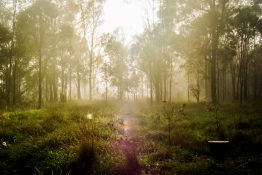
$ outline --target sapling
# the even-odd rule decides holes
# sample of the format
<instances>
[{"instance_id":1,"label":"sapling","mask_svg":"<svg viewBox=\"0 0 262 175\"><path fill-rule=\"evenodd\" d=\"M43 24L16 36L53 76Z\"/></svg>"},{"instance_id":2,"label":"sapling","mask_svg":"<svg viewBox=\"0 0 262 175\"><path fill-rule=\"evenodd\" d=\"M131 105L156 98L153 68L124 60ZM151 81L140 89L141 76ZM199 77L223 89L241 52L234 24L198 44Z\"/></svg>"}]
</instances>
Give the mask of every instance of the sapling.
<instances>
[{"instance_id":1,"label":"sapling","mask_svg":"<svg viewBox=\"0 0 262 175\"><path fill-rule=\"evenodd\" d=\"M216 131L218 135L220 138L223 137L224 137L222 131L221 132L220 120L218 116L218 113L219 107L216 103L216 105L209 105L208 109L209 111L214 113L216 127Z\"/></svg>"}]
</instances>

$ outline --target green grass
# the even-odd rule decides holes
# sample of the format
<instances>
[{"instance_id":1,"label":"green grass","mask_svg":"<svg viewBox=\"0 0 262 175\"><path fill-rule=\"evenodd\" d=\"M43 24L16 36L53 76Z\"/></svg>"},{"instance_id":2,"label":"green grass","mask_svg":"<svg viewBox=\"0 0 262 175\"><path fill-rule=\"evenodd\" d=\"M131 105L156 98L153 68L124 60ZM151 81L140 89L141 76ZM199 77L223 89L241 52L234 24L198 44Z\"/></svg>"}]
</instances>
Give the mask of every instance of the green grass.
<instances>
[{"instance_id":1,"label":"green grass","mask_svg":"<svg viewBox=\"0 0 262 175\"><path fill-rule=\"evenodd\" d=\"M261 165L262 129L262 112L260 108L254 108L250 106L245 106L239 107L234 105L220 106L218 109L218 116L216 120L215 112L207 111L206 106L202 105L188 104L185 109L185 116L178 112L180 104L172 104L175 108L175 112L171 114L166 113L166 107L153 107L158 110L152 112L149 107L143 109L146 114L142 119L145 126L140 130L146 134L143 144L151 146L150 151L143 149L144 153L141 157L143 165L147 167L149 173L153 174L157 174L161 172L166 172L163 174L251 174L258 174L262 173ZM230 140L230 146L225 164L221 165L216 163L210 155L209 148L207 142L209 140L222 140ZM168 138L168 121L166 115L171 115L171 145L169 145ZM245 162L240 164L241 160L245 160ZM250 162L253 166L247 166ZM219 127L216 126L218 122Z\"/></svg>"},{"instance_id":2,"label":"green grass","mask_svg":"<svg viewBox=\"0 0 262 175\"><path fill-rule=\"evenodd\" d=\"M241 107L234 105L219 106L217 119L213 111L208 111L205 104L188 104L185 108L184 115L178 112L180 104L173 104L175 109L172 114L165 105L161 104L151 105L140 101L132 110L136 115L138 121L138 137L137 155L141 168L141 174L239 174L262 174L262 150L262 113L261 108L248 105ZM114 146L113 142L118 136L115 128L110 125L117 117L116 115L121 107L118 103L111 103L107 105L103 102L72 102L65 104L51 104L42 110L27 110L11 112L4 112L0 117L0 138L8 143L8 148L0 148L0 174L80 174L85 171L91 174L116 174L124 165L124 154ZM225 139L230 141L230 147L224 164L218 163L210 156L207 140ZM87 113L93 113L93 123L84 119ZM171 117L170 144L168 138L168 117ZM16 142L12 143L15 136Z\"/></svg>"}]
</instances>

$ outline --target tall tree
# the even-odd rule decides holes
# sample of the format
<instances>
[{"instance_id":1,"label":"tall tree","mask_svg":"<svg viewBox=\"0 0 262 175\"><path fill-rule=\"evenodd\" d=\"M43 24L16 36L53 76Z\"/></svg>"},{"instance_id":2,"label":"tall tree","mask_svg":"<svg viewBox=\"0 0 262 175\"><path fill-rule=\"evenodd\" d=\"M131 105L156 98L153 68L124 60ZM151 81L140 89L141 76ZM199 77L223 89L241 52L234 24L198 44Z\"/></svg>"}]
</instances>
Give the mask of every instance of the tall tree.
<instances>
[{"instance_id":1,"label":"tall tree","mask_svg":"<svg viewBox=\"0 0 262 175\"><path fill-rule=\"evenodd\" d=\"M102 14L103 6L105 1L103 0L81 0L79 5L80 7L81 15L81 19L83 32L83 36L86 41L89 61L88 66L89 70L88 80L89 78L89 100L92 100L94 85L93 83L95 79L94 72L94 66L97 60L96 59L97 52L96 52L100 42L99 40L98 33L97 31L102 22Z\"/></svg>"}]
</instances>

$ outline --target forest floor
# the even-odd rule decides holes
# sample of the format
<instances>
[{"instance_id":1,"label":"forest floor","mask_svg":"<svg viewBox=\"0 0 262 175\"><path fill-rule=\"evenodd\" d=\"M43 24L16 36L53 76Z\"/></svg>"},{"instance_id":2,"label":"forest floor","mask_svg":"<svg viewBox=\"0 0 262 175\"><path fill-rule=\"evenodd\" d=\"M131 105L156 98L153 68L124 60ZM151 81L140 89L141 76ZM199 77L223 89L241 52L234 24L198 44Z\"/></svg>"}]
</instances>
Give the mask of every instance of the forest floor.
<instances>
[{"instance_id":1,"label":"forest floor","mask_svg":"<svg viewBox=\"0 0 262 175\"><path fill-rule=\"evenodd\" d=\"M100 174L139 175L204 174L262 174L262 110L261 106L244 105L240 106L232 104L221 105L216 108L207 104L187 104L184 108L181 103L167 104L150 104L146 102L139 102L135 103L129 102L112 102L108 104L104 102L72 102L63 104L50 104L41 110L21 109L10 112L2 112L0 116L0 137L1 141L0 152L0 175L17 174ZM207 140L229 140L230 144L226 150L225 161L219 161L213 158Z\"/></svg>"}]
</instances>

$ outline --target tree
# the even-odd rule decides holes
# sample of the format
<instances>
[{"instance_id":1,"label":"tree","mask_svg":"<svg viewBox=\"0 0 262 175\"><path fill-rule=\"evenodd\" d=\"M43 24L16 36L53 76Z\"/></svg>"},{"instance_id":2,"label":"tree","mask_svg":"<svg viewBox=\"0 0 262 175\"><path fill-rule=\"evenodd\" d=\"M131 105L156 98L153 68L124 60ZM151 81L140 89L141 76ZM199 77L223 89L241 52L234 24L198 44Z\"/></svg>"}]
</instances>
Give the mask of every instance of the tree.
<instances>
[{"instance_id":1,"label":"tree","mask_svg":"<svg viewBox=\"0 0 262 175\"><path fill-rule=\"evenodd\" d=\"M0 22L0 77L2 81L1 81L0 85L1 89L0 91L0 95L2 98L3 99L9 99L9 93L8 93L10 89L9 82L9 78L8 78L10 75L8 70L8 66L9 64L8 60L10 53L10 48L9 46L12 38L12 34L7 27L3 26ZM8 104L8 100L6 101L1 101L0 103L3 104Z\"/></svg>"},{"instance_id":2,"label":"tree","mask_svg":"<svg viewBox=\"0 0 262 175\"><path fill-rule=\"evenodd\" d=\"M93 83L95 79L94 72L94 66L97 60L96 59L96 50L99 45L99 40L97 34L97 30L99 26L102 22L101 17L102 19L102 11L105 0L90 0L84 1L82 0L79 5L80 7L81 15L81 19L83 32L83 36L84 40L86 40L87 49L89 60L88 66L89 70L89 76L88 74L89 84L89 100L92 100L93 92Z\"/></svg>"},{"instance_id":3,"label":"tree","mask_svg":"<svg viewBox=\"0 0 262 175\"><path fill-rule=\"evenodd\" d=\"M24 47L23 49L29 54L33 57L38 57L38 108L42 107L42 67L43 51L46 46L47 39L48 37L47 33L50 32L51 26L53 20L56 16L57 15L57 11L55 5L46 0L40 1L41 0L37 1L24 11L23 11L19 14L18 21L18 25L19 29L17 35L20 35L21 40L19 41L23 42L26 41L26 43L22 43L20 44Z\"/></svg>"},{"instance_id":4,"label":"tree","mask_svg":"<svg viewBox=\"0 0 262 175\"><path fill-rule=\"evenodd\" d=\"M110 75L112 85L116 86L117 88L118 99L122 100L124 96L125 91L127 91L128 85L127 87L128 81L128 68L126 63L127 61L127 50L123 44L115 37L117 36L111 36L106 45L105 51L107 54L109 58L109 63L107 67L109 70L109 77Z\"/></svg>"}]
</instances>

